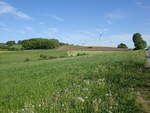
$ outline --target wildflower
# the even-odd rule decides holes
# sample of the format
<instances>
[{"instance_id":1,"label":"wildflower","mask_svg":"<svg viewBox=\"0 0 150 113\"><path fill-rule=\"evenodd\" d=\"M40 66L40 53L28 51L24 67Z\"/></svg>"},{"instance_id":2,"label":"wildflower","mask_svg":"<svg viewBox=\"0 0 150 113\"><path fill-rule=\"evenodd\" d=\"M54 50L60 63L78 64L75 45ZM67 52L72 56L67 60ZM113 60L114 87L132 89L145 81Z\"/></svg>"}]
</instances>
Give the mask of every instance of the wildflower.
<instances>
[{"instance_id":1,"label":"wildflower","mask_svg":"<svg viewBox=\"0 0 150 113\"><path fill-rule=\"evenodd\" d=\"M114 113L112 111L108 111L108 113Z\"/></svg>"},{"instance_id":2,"label":"wildflower","mask_svg":"<svg viewBox=\"0 0 150 113\"><path fill-rule=\"evenodd\" d=\"M104 94L107 96L109 96L109 94Z\"/></svg>"},{"instance_id":3,"label":"wildflower","mask_svg":"<svg viewBox=\"0 0 150 113\"><path fill-rule=\"evenodd\" d=\"M100 97L98 101L100 104L102 101Z\"/></svg>"},{"instance_id":4,"label":"wildflower","mask_svg":"<svg viewBox=\"0 0 150 113\"><path fill-rule=\"evenodd\" d=\"M32 108L36 107L34 106L36 105L32 105Z\"/></svg>"},{"instance_id":5,"label":"wildflower","mask_svg":"<svg viewBox=\"0 0 150 113\"><path fill-rule=\"evenodd\" d=\"M86 101L81 97L76 98L82 102Z\"/></svg>"},{"instance_id":6,"label":"wildflower","mask_svg":"<svg viewBox=\"0 0 150 113\"><path fill-rule=\"evenodd\" d=\"M110 106L110 109L112 109L112 106Z\"/></svg>"},{"instance_id":7,"label":"wildflower","mask_svg":"<svg viewBox=\"0 0 150 113\"><path fill-rule=\"evenodd\" d=\"M83 88L83 91L88 91L88 88Z\"/></svg>"},{"instance_id":8,"label":"wildflower","mask_svg":"<svg viewBox=\"0 0 150 113\"><path fill-rule=\"evenodd\" d=\"M94 112L98 112L99 108L99 106L98 99L94 99L96 100L93 100L93 104Z\"/></svg>"},{"instance_id":9,"label":"wildflower","mask_svg":"<svg viewBox=\"0 0 150 113\"><path fill-rule=\"evenodd\" d=\"M90 83L90 81L88 80L84 80L85 83L89 85Z\"/></svg>"}]
</instances>

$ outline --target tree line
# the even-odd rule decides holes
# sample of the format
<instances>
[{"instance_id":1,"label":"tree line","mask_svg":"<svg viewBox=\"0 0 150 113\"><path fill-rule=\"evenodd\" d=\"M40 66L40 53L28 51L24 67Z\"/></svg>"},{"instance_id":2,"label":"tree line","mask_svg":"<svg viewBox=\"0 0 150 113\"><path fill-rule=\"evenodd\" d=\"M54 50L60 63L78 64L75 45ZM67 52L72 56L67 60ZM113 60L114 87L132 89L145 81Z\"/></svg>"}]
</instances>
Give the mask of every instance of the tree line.
<instances>
[{"instance_id":1,"label":"tree line","mask_svg":"<svg viewBox=\"0 0 150 113\"><path fill-rule=\"evenodd\" d=\"M33 39L24 40L20 40L16 43L15 41L8 41L5 43L0 43L0 49L16 50L22 50L26 49L24 50L39 49L53 49L63 45L70 45L70 44L59 42L59 40L54 39L38 38L31 38ZM140 33L136 33L132 35L134 36L132 37L135 48L133 49L136 50L143 49L147 47L147 44L145 40L143 40L142 35ZM118 46L118 48L128 48L126 44L122 43L121 42Z\"/></svg>"},{"instance_id":2,"label":"tree line","mask_svg":"<svg viewBox=\"0 0 150 113\"><path fill-rule=\"evenodd\" d=\"M59 42L58 40L54 39L38 38L34 38L25 40L20 40L16 43L15 41L8 41L5 43L0 43L0 47L1 49L16 50L22 50L26 49L24 50L39 49L53 49L58 47L62 45L68 45L70 44Z\"/></svg>"}]
</instances>

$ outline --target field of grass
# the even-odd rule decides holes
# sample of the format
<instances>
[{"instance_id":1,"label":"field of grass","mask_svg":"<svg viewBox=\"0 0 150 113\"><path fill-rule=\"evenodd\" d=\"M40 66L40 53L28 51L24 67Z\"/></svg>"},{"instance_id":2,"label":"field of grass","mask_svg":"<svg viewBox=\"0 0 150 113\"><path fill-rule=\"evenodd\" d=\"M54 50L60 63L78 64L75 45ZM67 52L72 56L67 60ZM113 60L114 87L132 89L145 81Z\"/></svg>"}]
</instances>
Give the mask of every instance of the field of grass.
<instances>
[{"instance_id":1,"label":"field of grass","mask_svg":"<svg viewBox=\"0 0 150 113\"><path fill-rule=\"evenodd\" d=\"M146 72L144 66L146 60L143 51L114 52L79 52L86 54L81 56L75 55L68 55L68 51L52 50L34 50L29 51L22 51L7 53L0 53L0 113L142 113L144 112L140 109L140 105L136 102L136 88L141 86L145 81L140 78L144 77ZM70 52L69 50L69 54L77 54L77 51ZM39 56L46 56L46 58L42 57L43 59Z\"/></svg>"}]
</instances>

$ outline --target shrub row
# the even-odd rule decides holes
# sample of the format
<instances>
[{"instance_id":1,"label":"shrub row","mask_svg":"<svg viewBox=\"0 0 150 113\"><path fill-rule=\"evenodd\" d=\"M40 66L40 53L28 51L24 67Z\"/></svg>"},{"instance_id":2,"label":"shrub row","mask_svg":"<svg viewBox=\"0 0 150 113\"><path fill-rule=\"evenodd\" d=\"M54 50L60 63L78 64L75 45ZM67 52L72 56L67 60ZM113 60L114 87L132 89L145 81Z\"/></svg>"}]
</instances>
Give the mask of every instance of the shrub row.
<instances>
[{"instance_id":1,"label":"shrub row","mask_svg":"<svg viewBox=\"0 0 150 113\"><path fill-rule=\"evenodd\" d=\"M23 42L21 43L24 49L29 49L27 50L34 49L51 49L55 48L59 46L59 41L54 39L47 39L39 38L35 38L33 39L25 40L21 41Z\"/></svg>"}]
</instances>

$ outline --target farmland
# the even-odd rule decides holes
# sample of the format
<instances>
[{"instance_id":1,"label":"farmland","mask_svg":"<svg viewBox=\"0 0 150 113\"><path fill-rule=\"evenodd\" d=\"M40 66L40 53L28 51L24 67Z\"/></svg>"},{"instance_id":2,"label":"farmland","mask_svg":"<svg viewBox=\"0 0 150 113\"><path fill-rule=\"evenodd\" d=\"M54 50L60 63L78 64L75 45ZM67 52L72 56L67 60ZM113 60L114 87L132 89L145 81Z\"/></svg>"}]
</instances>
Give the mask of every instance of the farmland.
<instances>
[{"instance_id":1,"label":"farmland","mask_svg":"<svg viewBox=\"0 0 150 113\"><path fill-rule=\"evenodd\" d=\"M79 51L57 50L34 50L11 52L0 52L0 113L144 113L141 108L140 104L136 100L136 96L137 88L141 87L145 82L142 78L147 75L147 71L143 68L146 62L146 59L143 51L120 51L116 52L104 51Z\"/></svg>"}]
</instances>

